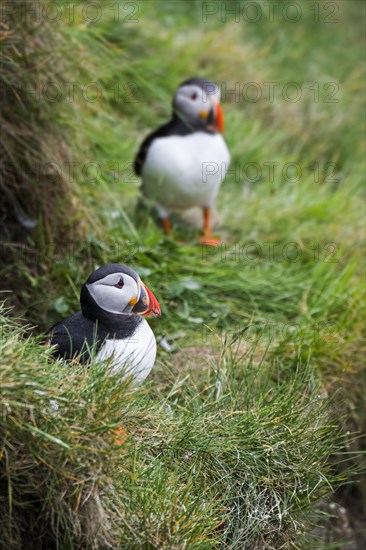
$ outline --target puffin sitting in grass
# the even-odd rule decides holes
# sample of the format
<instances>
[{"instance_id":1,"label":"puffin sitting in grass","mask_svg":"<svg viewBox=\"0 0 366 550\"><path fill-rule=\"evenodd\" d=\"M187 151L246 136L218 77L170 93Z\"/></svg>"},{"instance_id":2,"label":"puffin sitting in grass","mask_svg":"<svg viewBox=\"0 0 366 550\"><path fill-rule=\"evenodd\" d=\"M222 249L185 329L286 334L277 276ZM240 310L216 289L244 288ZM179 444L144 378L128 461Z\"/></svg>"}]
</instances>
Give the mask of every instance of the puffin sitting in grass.
<instances>
[{"instance_id":1,"label":"puffin sitting in grass","mask_svg":"<svg viewBox=\"0 0 366 550\"><path fill-rule=\"evenodd\" d=\"M135 271L121 264L108 264L96 270L90 276L82 287L80 297L81 311L65 319L54 326L48 331L50 344L55 346L54 356L70 360L77 359L83 364L89 360L93 349L97 360L111 359L112 372L123 372L124 376L131 376L134 382L139 383L147 377L154 365L156 354L156 339L144 316L161 316L160 306L155 296L143 282Z\"/></svg>"},{"instance_id":2,"label":"puffin sitting in grass","mask_svg":"<svg viewBox=\"0 0 366 550\"><path fill-rule=\"evenodd\" d=\"M224 118L220 103L220 88L214 83L201 78L192 78L182 83L178 88L173 99L173 114L171 120L152 133L144 140L136 157L134 166L136 174L142 177L142 192L148 202L154 204L165 233L169 234L171 230L169 215L171 211L200 206L203 210L203 236L199 239L202 244L217 245L221 241L213 236L211 224L211 211L230 162L230 155L222 134L224 127Z\"/></svg>"}]
</instances>

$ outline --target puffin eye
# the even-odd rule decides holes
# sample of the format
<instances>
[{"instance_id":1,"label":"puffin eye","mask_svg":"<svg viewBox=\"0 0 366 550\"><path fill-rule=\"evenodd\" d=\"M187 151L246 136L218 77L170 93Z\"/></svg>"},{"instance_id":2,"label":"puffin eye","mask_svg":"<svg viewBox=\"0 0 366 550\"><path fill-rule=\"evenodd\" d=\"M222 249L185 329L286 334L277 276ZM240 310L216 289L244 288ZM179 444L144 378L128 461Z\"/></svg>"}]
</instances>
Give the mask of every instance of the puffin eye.
<instances>
[{"instance_id":1,"label":"puffin eye","mask_svg":"<svg viewBox=\"0 0 366 550\"><path fill-rule=\"evenodd\" d=\"M124 285L124 282L122 277L120 277L118 283L117 282L114 286L119 289L122 289Z\"/></svg>"},{"instance_id":2,"label":"puffin eye","mask_svg":"<svg viewBox=\"0 0 366 550\"><path fill-rule=\"evenodd\" d=\"M197 98L197 93L193 93L191 96L192 101L193 100L196 100Z\"/></svg>"}]
</instances>

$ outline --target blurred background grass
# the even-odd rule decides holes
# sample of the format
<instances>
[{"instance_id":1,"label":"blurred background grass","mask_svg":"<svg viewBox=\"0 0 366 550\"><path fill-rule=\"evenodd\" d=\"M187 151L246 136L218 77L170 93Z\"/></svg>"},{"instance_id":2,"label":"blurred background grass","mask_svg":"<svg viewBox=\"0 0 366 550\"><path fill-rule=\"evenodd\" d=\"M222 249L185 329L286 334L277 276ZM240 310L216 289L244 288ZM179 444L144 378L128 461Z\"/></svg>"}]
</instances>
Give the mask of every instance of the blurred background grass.
<instances>
[{"instance_id":1,"label":"blurred background grass","mask_svg":"<svg viewBox=\"0 0 366 550\"><path fill-rule=\"evenodd\" d=\"M363 440L345 434L364 432L364 212L364 3L356 1L275 3L256 2L256 13L248 2L151 1L113 3L79 2L71 12L66 2L46 3L23 2L1 2L1 122L2 126L0 200L2 224L1 277L7 308L41 330L77 309L79 287L92 270L103 263L122 261L135 268L159 297L164 316L152 325L163 345L145 395L122 387L115 396L133 436L124 449L131 461L122 477L105 474L106 485L92 484L106 498L101 507L114 503L116 514L108 516L111 538L101 529L101 539L90 533L79 503L89 501L79 487L72 493L62 465L44 493L35 489L46 468L56 462L58 443L48 437L44 458L35 457L33 447L22 444L25 434L11 432L8 408L4 420L2 487L7 487L2 509L12 545L24 543L24 529L42 508L46 522L37 521L33 538L47 547L59 539L67 547L89 544L126 544L129 536L131 547L254 547L364 548L363 517L366 487L351 476L330 502L322 497L340 485L348 468L358 469ZM195 220L178 219L173 240L166 239L149 219L141 228L134 219L140 181L132 174L131 163L143 137L170 116L173 91L181 81L195 74L215 80L221 85L226 119L226 138L233 161L217 202L217 232L223 236L223 248L210 250L198 246ZM19 426L25 412L17 383L24 378L32 380L39 368L38 390L69 397L76 407L86 405L72 390L74 375L86 393L94 383L108 386L91 398L102 406L113 393L98 371L58 377L64 366L50 366L37 342L19 335L13 324L3 335L8 354L3 371L4 387L16 388L10 401L21 404L15 425ZM272 412L282 419L281 402L288 406L290 439L274 431L269 476L263 473L261 458L246 482L235 479L236 468L223 457L234 436L239 471L247 471L246 448L263 449L263 440L246 440L243 433L258 433L271 423ZM180 453L190 457L197 447L186 435L188 429L205 450L203 433L221 419L216 406L239 421L211 434L218 446L201 456L198 467L186 473ZM79 477L73 458L82 436L66 414L61 440L69 444L72 472ZM62 429L44 414L29 421L28 440ZM109 433L111 422L98 416L78 421L87 435L86 449L95 444L88 430ZM24 459L36 475L29 480L29 507L22 508L22 482L15 484ZM158 451L171 428L182 434L167 453ZM95 479L105 456L102 451L91 465L85 457L83 476L92 471ZM282 94L292 82L302 91L298 102L286 101ZM62 510L52 504L66 485L71 495ZM192 516L182 531L176 525L185 506ZM295 456L302 429L304 434L303 465ZM256 86L237 97L227 92L252 82ZM192 483L204 491L204 506L198 505ZM313 441L316 460L319 484L311 474ZM33 389L24 394L30 410L35 407ZM326 419L314 396L321 395L329 415ZM296 475L288 486L282 479L289 468ZM111 459L112 471L120 461L120 450ZM12 483L18 492L15 501L8 497ZM302 416L303 406L313 408L316 414ZM291 162L302 174L284 171ZM273 102L266 83L275 83ZM289 444L286 458L282 453L281 441ZM161 402L173 407L173 417L167 413ZM261 494L262 510L252 510ZM334 514L335 519L319 519L319 514ZM13 349L13 338L20 339L19 348ZM251 102L255 89L263 95ZM132 394L133 412L126 410ZM147 509L156 498L154 513ZM264 408L268 393L274 396ZM228 474L228 486L220 484ZM175 528L165 519L171 515ZM288 522L281 519L286 510Z\"/></svg>"}]
</instances>

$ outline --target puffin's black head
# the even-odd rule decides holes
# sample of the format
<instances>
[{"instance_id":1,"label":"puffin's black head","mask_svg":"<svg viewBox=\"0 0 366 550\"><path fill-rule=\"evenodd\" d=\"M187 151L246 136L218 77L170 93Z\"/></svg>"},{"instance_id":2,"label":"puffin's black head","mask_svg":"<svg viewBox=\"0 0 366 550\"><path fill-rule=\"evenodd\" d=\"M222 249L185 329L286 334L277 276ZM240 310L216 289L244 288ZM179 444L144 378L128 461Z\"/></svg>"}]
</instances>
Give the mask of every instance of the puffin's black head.
<instances>
[{"instance_id":1,"label":"puffin's black head","mask_svg":"<svg viewBox=\"0 0 366 550\"><path fill-rule=\"evenodd\" d=\"M195 77L187 80L178 87L173 100L173 108L175 113L188 123L196 127L203 127L216 132L223 132L224 128L224 118L220 103L220 89L218 85L205 79Z\"/></svg>"},{"instance_id":2,"label":"puffin's black head","mask_svg":"<svg viewBox=\"0 0 366 550\"><path fill-rule=\"evenodd\" d=\"M108 264L94 271L82 287L80 298L81 307L84 315L89 318L94 319L98 319L102 309L102 313L122 315L130 315L159 316L161 312L157 299L147 286L143 283L135 271L121 264Z\"/></svg>"}]
</instances>

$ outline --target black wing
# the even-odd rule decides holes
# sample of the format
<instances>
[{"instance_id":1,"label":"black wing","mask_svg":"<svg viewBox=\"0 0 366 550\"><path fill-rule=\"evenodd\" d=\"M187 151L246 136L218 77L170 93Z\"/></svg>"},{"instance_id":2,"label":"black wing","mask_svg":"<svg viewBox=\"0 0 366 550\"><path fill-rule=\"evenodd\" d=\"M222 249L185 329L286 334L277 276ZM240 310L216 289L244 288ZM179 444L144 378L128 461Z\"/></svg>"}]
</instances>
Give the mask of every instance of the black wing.
<instances>
[{"instance_id":1,"label":"black wing","mask_svg":"<svg viewBox=\"0 0 366 550\"><path fill-rule=\"evenodd\" d=\"M158 129L147 136L143 142L135 158L134 165L134 170L137 176L141 176L144 163L146 159L150 145L156 138L166 137L175 135L184 136L192 133L195 131L193 127L187 124L181 119L178 116L174 115L171 121L162 126Z\"/></svg>"},{"instance_id":2,"label":"black wing","mask_svg":"<svg viewBox=\"0 0 366 550\"><path fill-rule=\"evenodd\" d=\"M46 333L49 337L48 341L52 345L57 346L53 353L55 357L62 358L70 360L76 357L84 364L90 359L90 352L95 345L99 349L103 341L107 336L107 332L102 330L91 320L83 316L80 311L55 325Z\"/></svg>"},{"instance_id":3,"label":"black wing","mask_svg":"<svg viewBox=\"0 0 366 550\"><path fill-rule=\"evenodd\" d=\"M134 171L137 176L141 176L144 163L150 146L153 140L157 137L156 132L152 132L154 133L149 134L142 143L138 152L135 158L134 165Z\"/></svg>"}]
</instances>

